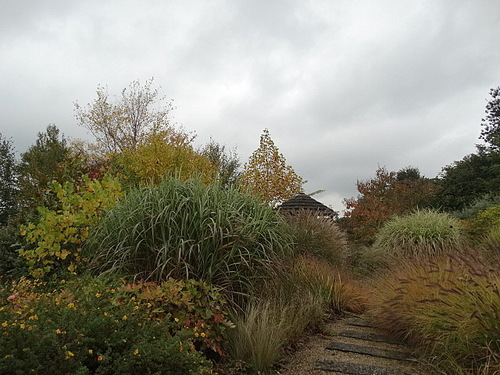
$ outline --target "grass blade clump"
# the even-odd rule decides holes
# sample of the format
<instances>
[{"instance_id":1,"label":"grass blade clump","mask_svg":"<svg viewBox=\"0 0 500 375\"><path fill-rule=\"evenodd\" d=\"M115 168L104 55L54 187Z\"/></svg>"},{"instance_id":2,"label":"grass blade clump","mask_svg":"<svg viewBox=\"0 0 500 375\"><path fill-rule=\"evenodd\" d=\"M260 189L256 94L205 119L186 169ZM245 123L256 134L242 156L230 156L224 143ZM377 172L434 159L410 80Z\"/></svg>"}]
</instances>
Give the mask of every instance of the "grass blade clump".
<instances>
[{"instance_id":1,"label":"grass blade clump","mask_svg":"<svg viewBox=\"0 0 500 375\"><path fill-rule=\"evenodd\" d=\"M396 269L377 281L377 288L373 301L372 315L380 327L414 344L426 357L439 363L447 374L456 374L458 371L447 372L452 368L461 368L468 373L479 373L492 374L500 369L500 277L497 267L493 267L482 261L479 254L472 253L467 256L438 256L433 259L415 259L404 262Z\"/></svg>"},{"instance_id":2,"label":"grass blade clump","mask_svg":"<svg viewBox=\"0 0 500 375\"><path fill-rule=\"evenodd\" d=\"M500 225L498 225L492 228L491 228L487 235L484 237L483 242L483 246L486 250L491 252L493 254L491 255L500 256Z\"/></svg>"},{"instance_id":3,"label":"grass blade clump","mask_svg":"<svg viewBox=\"0 0 500 375\"><path fill-rule=\"evenodd\" d=\"M293 247L295 255L310 255L327 261L333 265L339 266L343 264L347 256L348 248L346 235L342 232L336 223L329 218L319 217L317 213L304 210L292 215L288 214L284 216L291 229L294 239L294 245Z\"/></svg>"},{"instance_id":4,"label":"grass blade clump","mask_svg":"<svg viewBox=\"0 0 500 375\"><path fill-rule=\"evenodd\" d=\"M182 182L170 177L156 187L141 188L129 193L121 203L108 212L100 224L93 229L86 245L93 268L101 272L121 272L142 279L158 281L169 277L180 278L194 278L223 287L233 292L245 292L250 284L261 275L260 271L275 257L287 252L287 246L291 241L282 219L278 214L255 198L241 194L234 189L223 189L217 185L206 185L197 179Z\"/></svg>"},{"instance_id":5,"label":"grass blade clump","mask_svg":"<svg viewBox=\"0 0 500 375\"><path fill-rule=\"evenodd\" d=\"M390 253L397 253L404 256L424 256L442 253L459 246L462 240L459 221L451 217L450 215L429 210L420 210L406 216L396 217L385 224L377 234L374 247L383 249Z\"/></svg>"},{"instance_id":6,"label":"grass blade clump","mask_svg":"<svg viewBox=\"0 0 500 375\"><path fill-rule=\"evenodd\" d=\"M249 303L243 312L236 315L230 319L235 325L234 329L228 331L228 351L233 359L242 361L249 365L253 371L263 372L269 369L284 353L283 349L299 337L308 325L318 322L324 314L322 299L310 293L305 293L298 298L298 296L289 300L266 299Z\"/></svg>"}]
</instances>

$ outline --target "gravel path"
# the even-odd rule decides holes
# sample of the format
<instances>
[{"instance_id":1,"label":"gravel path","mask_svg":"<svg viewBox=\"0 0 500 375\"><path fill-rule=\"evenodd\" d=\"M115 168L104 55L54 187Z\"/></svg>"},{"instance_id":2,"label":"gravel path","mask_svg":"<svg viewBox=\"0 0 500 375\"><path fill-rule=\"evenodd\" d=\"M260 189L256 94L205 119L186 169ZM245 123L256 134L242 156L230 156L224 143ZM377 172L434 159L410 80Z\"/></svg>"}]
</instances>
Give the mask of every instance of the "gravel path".
<instances>
[{"instance_id":1,"label":"gravel path","mask_svg":"<svg viewBox=\"0 0 500 375\"><path fill-rule=\"evenodd\" d=\"M388 375L419 374L418 363L412 359L407 347L395 343L388 337L386 341L382 334L372 327L367 327L363 320L348 318L344 318L328 323L322 333L310 336L299 349L286 359L276 374L285 375L333 375L337 374L366 375ZM396 352L395 359L384 358ZM402 359L406 357L410 359Z\"/></svg>"}]
</instances>

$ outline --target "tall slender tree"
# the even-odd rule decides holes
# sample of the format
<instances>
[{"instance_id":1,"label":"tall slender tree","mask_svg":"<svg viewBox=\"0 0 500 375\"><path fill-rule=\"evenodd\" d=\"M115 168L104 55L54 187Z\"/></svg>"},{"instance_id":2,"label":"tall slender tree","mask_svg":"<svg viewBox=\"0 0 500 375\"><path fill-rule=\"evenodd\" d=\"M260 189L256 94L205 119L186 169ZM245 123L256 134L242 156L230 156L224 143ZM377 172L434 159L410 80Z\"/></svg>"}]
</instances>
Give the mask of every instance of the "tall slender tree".
<instances>
[{"instance_id":1,"label":"tall slender tree","mask_svg":"<svg viewBox=\"0 0 500 375\"><path fill-rule=\"evenodd\" d=\"M7 139L0 133L0 225L4 225L8 223L9 219L13 215L15 207L15 196L17 189L18 176L17 175L17 166L14 149L11 141Z\"/></svg>"}]
</instances>

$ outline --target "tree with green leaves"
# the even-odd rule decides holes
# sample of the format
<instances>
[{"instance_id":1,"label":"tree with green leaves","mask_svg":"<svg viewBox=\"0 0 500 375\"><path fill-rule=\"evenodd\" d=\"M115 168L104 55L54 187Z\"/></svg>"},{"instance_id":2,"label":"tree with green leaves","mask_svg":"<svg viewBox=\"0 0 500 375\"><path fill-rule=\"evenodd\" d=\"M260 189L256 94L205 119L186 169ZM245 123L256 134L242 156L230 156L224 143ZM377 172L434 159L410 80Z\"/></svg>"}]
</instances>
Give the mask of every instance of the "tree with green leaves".
<instances>
[{"instance_id":1,"label":"tree with green leaves","mask_svg":"<svg viewBox=\"0 0 500 375\"><path fill-rule=\"evenodd\" d=\"M21 161L19 167L19 187L18 202L22 209L27 210L33 210L38 206L46 206L51 199L47 191L50 187L53 180L63 183L62 182L68 179L67 173L66 162L70 153L70 149L65 138L61 135L57 126L52 124L48 126L45 132L38 133L36 142L26 152L21 155Z\"/></svg>"},{"instance_id":2,"label":"tree with green leaves","mask_svg":"<svg viewBox=\"0 0 500 375\"><path fill-rule=\"evenodd\" d=\"M482 121L483 128L481 132L480 139L484 140L487 144L487 146L477 146L481 149L485 149L491 151L500 151L500 86L492 89L490 91L491 100L487 103L485 111L487 115Z\"/></svg>"},{"instance_id":3,"label":"tree with green leaves","mask_svg":"<svg viewBox=\"0 0 500 375\"><path fill-rule=\"evenodd\" d=\"M210 161L216 169L216 180L224 187L228 187L236 184L241 173L239 172L240 162L235 150L226 150L226 147L211 139L212 140L199 150L199 153Z\"/></svg>"},{"instance_id":4,"label":"tree with green leaves","mask_svg":"<svg viewBox=\"0 0 500 375\"><path fill-rule=\"evenodd\" d=\"M6 139L0 132L0 225L5 225L13 215L15 208L15 196L17 189L17 163L15 158L15 154L11 140Z\"/></svg>"},{"instance_id":5,"label":"tree with green leaves","mask_svg":"<svg viewBox=\"0 0 500 375\"><path fill-rule=\"evenodd\" d=\"M274 143L270 136L269 130L265 129L260 138L260 146L253 153L250 157L248 163L244 165L244 170L240 178L241 188L245 192L257 195L263 200L272 204L276 204L291 198L298 193L302 191L302 187L305 182L294 170L291 166L286 164L286 159L279 151L278 147Z\"/></svg>"},{"instance_id":6,"label":"tree with green leaves","mask_svg":"<svg viewBox=\"0 0 500 375\"><path fill-rule=\"evenodd\" d=\"M483 197L499 195L500 189L500 87L490 90L491 99L486 106L486 118L482 119L482 129L480 137L486 144L477 146L477 153L468 155L461 160L455 162L443 168L438 180L442 188L441 192L437 195L434 203L436 207L449 211L459 211L467 208Z\"/></svg>"},{"instance_id":7,"label":"tree with green leaves","mask_svg":"<svg viewBox=\"0 0 500 375\"><path fill-rule=\"evenodd\" d=\"M466 156L461 160L455 162L443 168L438 181L441 187L441 191L436 197L434 205L447 211L459 211L474 203L478 199L487 195L494 195L500 193L500 150L487 152L483 150L475 154L471 154Z\"/></svg>"},{"instance_id":8,"label":"tree with green leaves","mask_svg":"<svg viewBox=\"0 0 500 375\"><path fill-rule=\"evenodd\" d=\"M152 87L154 79L150 79L143 85L137 80L130 83L128 87L123 89L120 96L115 100L110 100L107 87L97 86L97 99L83 107L75 102L75 115L79 125L89 129L96 139L95 148L97 152L104 155L117 153L127 150L136 149L144 142L150 134L165 131L170 131L172 127L170 123L170 113L173 107L171 102L166 102L164 97L159 97L159 90Z\"/></svg>"}]
</instances>

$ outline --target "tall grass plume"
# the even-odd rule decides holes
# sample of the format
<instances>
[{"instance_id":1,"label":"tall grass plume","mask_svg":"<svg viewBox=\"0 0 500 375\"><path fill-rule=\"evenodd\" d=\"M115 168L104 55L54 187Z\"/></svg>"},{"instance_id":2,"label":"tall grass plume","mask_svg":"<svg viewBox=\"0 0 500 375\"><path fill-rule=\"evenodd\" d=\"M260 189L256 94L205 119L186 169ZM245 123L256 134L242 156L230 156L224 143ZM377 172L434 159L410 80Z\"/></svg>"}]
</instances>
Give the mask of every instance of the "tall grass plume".
<instances>
[{"instance_id":1,"label":"tall grass plume","mask_svg":"<svg viewBox=\"0 0 500 375\"><path fill-rule=\"evenodd\" d=\"M497 369L500 362L500 275L497 268L481 261L479 253L465 256L443 255L430 259L414 259L401 264L398 268L377 281L377 292L373 299L372 313L377 324L382 328L414 344L429 358L436 358L447 364L451 364L472 371L477 371L481 368Z\"/></svg>"}]
</instances>

